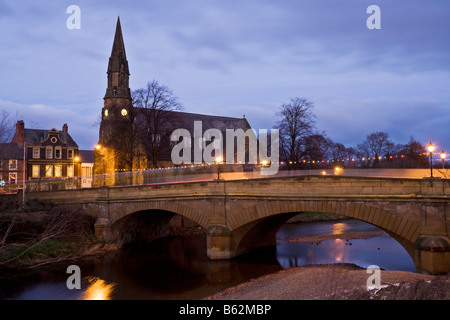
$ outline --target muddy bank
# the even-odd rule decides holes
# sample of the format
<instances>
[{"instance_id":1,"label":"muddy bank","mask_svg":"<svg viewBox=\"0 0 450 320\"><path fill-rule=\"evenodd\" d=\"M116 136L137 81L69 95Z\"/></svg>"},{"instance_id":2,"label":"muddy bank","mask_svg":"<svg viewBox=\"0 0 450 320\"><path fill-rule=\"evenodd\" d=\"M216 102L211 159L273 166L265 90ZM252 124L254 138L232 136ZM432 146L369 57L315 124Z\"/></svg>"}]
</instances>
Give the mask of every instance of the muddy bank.
<instances>
[{"instance_id":1,"label":"muddy bank","mask_svg":"<svg viewBox=\"0 0 450 320\"><path fill-rule=\"evenodd\" d=\"M450 299L450 276L435 276L399 271L387 271L381 270L381 289L367 287L367 281L370 275L366 270L350 264L334 264L328 265L304 266L281 271L252 280L205 298L205 300L446 300Z\"/></svg>"}]
</instances>

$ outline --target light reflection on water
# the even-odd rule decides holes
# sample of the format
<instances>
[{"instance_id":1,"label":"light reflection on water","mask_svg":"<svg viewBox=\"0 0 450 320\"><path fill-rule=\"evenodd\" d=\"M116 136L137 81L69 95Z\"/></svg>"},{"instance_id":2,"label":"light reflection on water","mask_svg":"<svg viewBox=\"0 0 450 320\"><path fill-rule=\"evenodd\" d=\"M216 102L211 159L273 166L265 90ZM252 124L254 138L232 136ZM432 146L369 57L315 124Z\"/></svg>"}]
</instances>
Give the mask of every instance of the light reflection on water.
<instances>
[{"instance_id":1,"label":"light reflection on water","mask_svg":"<svg viewBox=\"0 0 450 320\"><path fill-rule=\"evenodd\" d=\"M112 283L107 283L103 280L97 277L89 277L88 281L90 284L80 298L83 300L111 300L111 296L113 291L116 284Z\"/></svg>"},{"instance_id":2,"label":"light reflection on water","mask_svg":"<svg viewBox=\"0 0 450 320\"><path fill-rule=\"evenodd\" d=\"M281 266L286 269L311 264L351 263L363 268L373 265L378 265L381 269L406 271L415 272L415 266L413 260L402 246L387 234L374 226L357 220L348 219L341 221L331 221L314 224L307 223L299 225L293 225L287 224L281 227L277 234L277 247L276 251L277 259ZM328 234L339 236L335 239L315 241L307 238L313 234L316 238ZM351 234L356 235L360 234L362 238L354 239L346 239L345 234ZM297 241L282 241L285 239L297 239ZM365 238L363 234L376 235Z\"/></svg>"},{"instance_id":3,"label":"light reflection on water","mask_svg":"<svg viewBox=\"0 0 450 320\"><path fill-rule=\"evenodd\" d=\"M41 300L56 299L60 300L69 299L73 300L144 299L160 300L175 299L200 299L257 277L284 269L311 264L352 263L366 269L369 265L377 265L383 269L415 272L414 263L403 247L388 235L373 226L357 220L347 219L345 220L283 225L277 233L277 245L250 255L226 261L209 261L206 257L205 238L189 239L182 238L170 239L161 239L152 246L141 248L134 246L111 260L102 260L80 266L83 275L82 290L68 290L65 282L68 276L66 272L67 264L54 268L42 268L36 280L16 289L16 294L7 295L7 299ZM368 238L349 238L362 233L369 235L375 235ZM323 240L323 236L332 234L332 239ZM0 299L4 298L0 289ZM315 240L302 240L308 237Z\"/></svg>"}]
</instances>

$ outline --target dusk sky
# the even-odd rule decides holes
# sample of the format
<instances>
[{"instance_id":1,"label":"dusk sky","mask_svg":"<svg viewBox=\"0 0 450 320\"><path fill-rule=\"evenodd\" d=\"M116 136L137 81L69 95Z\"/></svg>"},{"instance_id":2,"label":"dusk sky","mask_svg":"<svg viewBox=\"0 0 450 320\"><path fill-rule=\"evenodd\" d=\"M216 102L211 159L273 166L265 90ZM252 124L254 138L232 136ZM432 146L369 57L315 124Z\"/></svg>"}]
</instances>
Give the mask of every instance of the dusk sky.
<instances>
[{"instance_id":1,"label":"dusk sky","mask_svg":"<svg viewBox=\"0 0 450 320\"><path fill-rule=\"evenodd\" d=\"M253 129L271 129L276 123L279 106L295 97L305 97L314 103L318 131L323 131L334 141L352 147L363 141L368 134L377 131L386 131L395 143L407 143L411 135L425 145L431 140L439 149L450 151L450 0L202 0L64 1L0 0L0 109L5 108L24 120L26 128L61 129L64 123L68 124L70 133L81 149L93 149L98 139L99 127L95 125L101 112L107 82L106 73L118 15L120 17L130 72L130 89L139 89L154 79L171 89L188 112L247 118ZM381 29L368 29L366 22L371 15L366 12L370 5L377 5L381 10ZM81 11L80 29L69 29L65 23L71 15L65 12L70 5L78 5Z\"/></svg>"}]
</instances>

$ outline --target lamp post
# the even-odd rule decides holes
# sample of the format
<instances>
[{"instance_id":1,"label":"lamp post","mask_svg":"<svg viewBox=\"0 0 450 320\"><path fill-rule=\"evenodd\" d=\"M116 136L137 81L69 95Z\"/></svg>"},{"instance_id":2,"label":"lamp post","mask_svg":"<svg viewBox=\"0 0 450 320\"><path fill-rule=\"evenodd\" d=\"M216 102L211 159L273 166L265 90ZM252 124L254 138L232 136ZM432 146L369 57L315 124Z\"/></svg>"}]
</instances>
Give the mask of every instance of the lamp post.
<instances>
[{"instance_id":1,"label":"lamp post","mask_svg":"<svg viewBox=\"0 0 450 320\"><path fill-rule=\"evenodd\" d=\"M427 148L429 152L430 160L430 173L431 173L430 177L433 178L433 174L432 159L432 154L433 156L432 152L433 152L435 148L431 141L430 140L429 146L428 144Z\"/></svg>"},{"instance_id":2,"label":"lamp post","mask_svg":"<svg viewBox=\"0 0 450 320\"><path fill-rule=\"evenodd\" d=\"M220 165L223 161L223 158L220 156L219 156L215 158L215 161L217 165L217 179L219 182L220 178Z\"/></svg>"},{"instance_id":3,"label":"lamp post","mask_svg":"<svg viewBox=\"0 0 450 320\"><path fill-rule=\"evenodd\" d=\"M443 149L440 155L442 160L442 169L444 169L444 167L446 155Z\"/></svg>"},{"instance_id":4,"label":"lamp post","mask_svg":"<svg viewBox=\"0 0 450 320\"><path fill-rule=\"evenodd\" d=\"M76 175L75 164L78 163L79 159L79 157L77 156L73 158L73 174L74 188L77 188L77 180L78 180Z\"/></svg>"},{"instance_id":5,"label":"lamp post","mask_svg":"<svg viewBox=\"0 0 450 320\"><path fill-rule=\"evenodd\" d=\"M105 160L104 155L102 150L103 148L101 144L99 143L97 143L95 147L95 148L97 151L98 157L102 158L101 159L101 169L94 170L95 173L95 171L97 172L96 175L100 175L102 177L101 181L101 185L104 186L106 185L106 173ZM95 162L96 162L98 163L99 162L95 160Z\"/></svg>"}]
</instances>

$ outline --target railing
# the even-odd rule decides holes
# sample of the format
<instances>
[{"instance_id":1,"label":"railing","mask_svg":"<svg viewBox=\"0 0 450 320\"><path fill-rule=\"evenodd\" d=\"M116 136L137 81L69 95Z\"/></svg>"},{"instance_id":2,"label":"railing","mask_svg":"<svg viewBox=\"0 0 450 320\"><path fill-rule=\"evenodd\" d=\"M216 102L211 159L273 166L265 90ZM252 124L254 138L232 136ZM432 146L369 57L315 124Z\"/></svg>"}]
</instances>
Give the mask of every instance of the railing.
<instances>
[{"instance_id":1,"label":"railing","mask_svg":"<svg viewBox=\"0 0 450 320\"><path fill-rule=\"evenodd\" d=\"M204 181L212 181L258 179L276 177L289 177L310 175L367 177L390 178L417 179L429 178L430 174L429 169L342 169L337 172L334 168L326 169L296 170L280 170L274 175L262 175L259 166L228 165L223 164L196 166L188 167L177 167L127 172L120 172L112 174L108 174L94 175L91 180L83 179L79 177L51 179L33 180L26 182L26 192L46 192L60 190L80 189L80 188L125 186L140 185L152 185L168 183L182 183ZM12 184L0 187L0 194L11 193L22 193L22 184ZM434 170L434 178L441 179L448 179L450 176L450 169Z\"/></svg>"}]
</instances>

